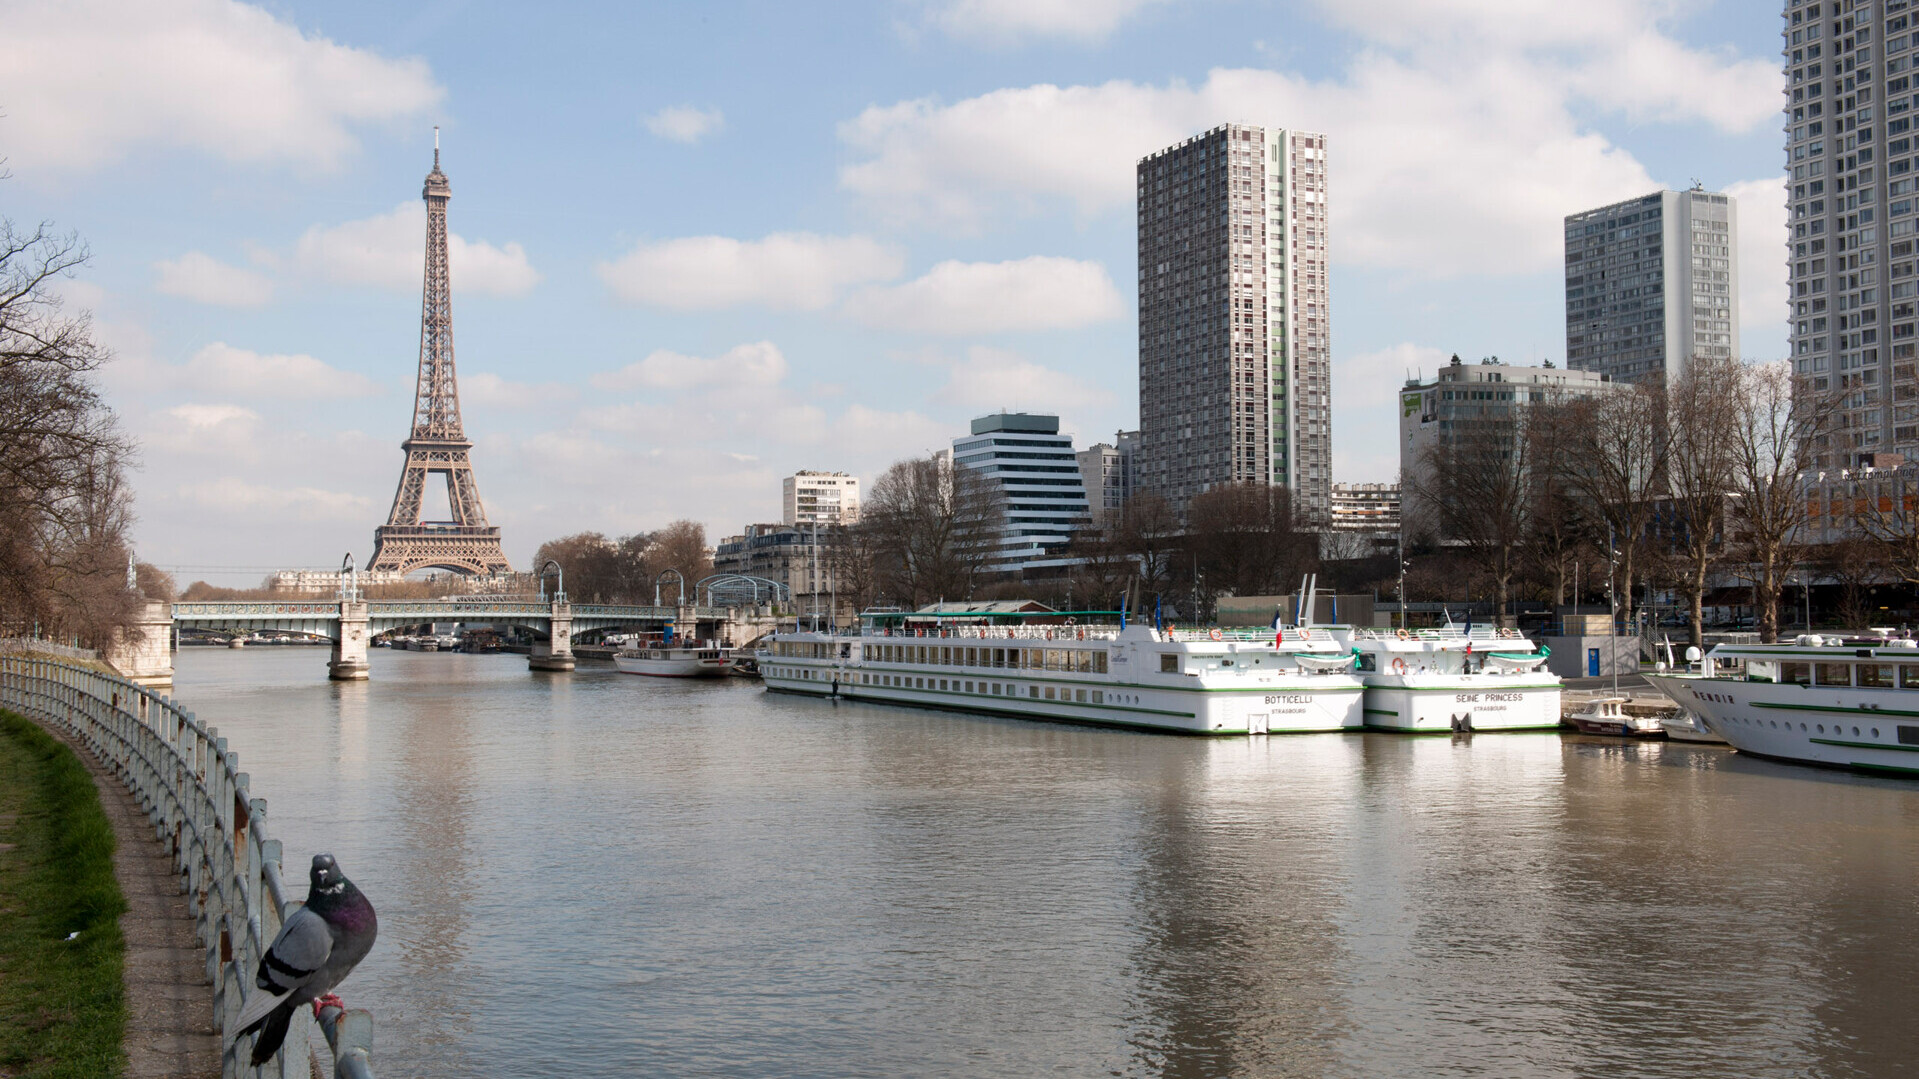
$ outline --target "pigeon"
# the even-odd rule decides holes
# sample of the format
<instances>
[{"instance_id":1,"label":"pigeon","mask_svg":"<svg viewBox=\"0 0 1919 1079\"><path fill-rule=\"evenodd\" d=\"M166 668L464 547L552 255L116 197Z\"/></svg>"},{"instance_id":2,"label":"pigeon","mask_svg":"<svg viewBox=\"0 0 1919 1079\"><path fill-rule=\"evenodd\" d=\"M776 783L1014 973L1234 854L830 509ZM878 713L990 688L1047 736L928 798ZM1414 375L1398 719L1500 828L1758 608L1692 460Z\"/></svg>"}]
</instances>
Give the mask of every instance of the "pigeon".
<instances>
[{"instance_id":1,"label":"pigeon","mask_svg":"<svg viewBox=\"0 0 1919 1079\"><path fill-rule=\"evenodd\" d=\"M311 1002L339 1003L331 992L370 951L378 931L373 906L340 869L331 854L316 854L310 870L310 889L304 907L288 918L260 961L256 977L256 991L248 997L237 1022L239 1036L259 1030L251 1055L251 1065L257 1067L277 1053L286 1035L294 1009Z\"/></svg>"}]
</instances>

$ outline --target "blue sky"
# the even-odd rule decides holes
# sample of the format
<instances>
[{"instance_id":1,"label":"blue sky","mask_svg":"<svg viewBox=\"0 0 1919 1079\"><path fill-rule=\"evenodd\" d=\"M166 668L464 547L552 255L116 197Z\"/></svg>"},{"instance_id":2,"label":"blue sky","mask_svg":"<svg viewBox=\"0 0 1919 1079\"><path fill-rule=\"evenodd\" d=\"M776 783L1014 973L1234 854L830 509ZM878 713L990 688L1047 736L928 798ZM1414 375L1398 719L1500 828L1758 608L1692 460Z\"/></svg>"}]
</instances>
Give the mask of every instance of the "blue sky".
<instances>
[{"instance_id":1,"label":"blue sky","mask_svg":"<svg viewBox=\"0 0 1919 1079\"><path fill-rule=\"evenodd\" d=\"M231 584L266 566L335 564L348 549L365 559L398 477L418 347L421 200L436 123L453 189L455 328L467 425L488 511L520 564L543 539L588 528L619 534L692 516L715 538L778 515L779 477L799 468L843 469L871 480L892 461L943 446L973 416L1000 406L1058 412L1084 445L1137 422L1132 164L1140 155L1224 121L1318 129L1329 135L1336 479L1390 480L1396 468L1392 389L1449 354L1560 361L1564 350L1559 217L1693 179L1740 196L1743 350L1761 360L1785 346L1776 12L1764 4L1678 0L888 0L828 4L578 5L147 2L15 0L0 17L0 214L79 231L95 261L67 291L118 355L106 384L143 450L137 535L142 558Z\"/></svg>"}]
</instances>

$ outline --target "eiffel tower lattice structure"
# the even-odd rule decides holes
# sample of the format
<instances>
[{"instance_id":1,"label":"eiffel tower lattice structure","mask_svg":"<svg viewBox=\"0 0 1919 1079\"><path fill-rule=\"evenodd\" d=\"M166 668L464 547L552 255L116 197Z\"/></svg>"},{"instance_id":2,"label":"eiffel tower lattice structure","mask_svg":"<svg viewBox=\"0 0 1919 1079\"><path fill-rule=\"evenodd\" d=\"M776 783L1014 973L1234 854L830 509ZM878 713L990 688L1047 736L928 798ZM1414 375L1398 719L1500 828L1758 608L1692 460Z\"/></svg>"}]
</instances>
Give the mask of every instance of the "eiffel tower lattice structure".
<instances>
[{"instance_id":1,"label":"eiffel tower lattice structure","mask_svg":"<svg viewBox=\"0 0 1919 1079\"><path fill-rule=\"evenodd\" d=\"M476 576L512 572L502 548L500 528L488 524L470 459L471 442L465 437L461 420L455 366L447 240L447 206L451 193L446 175L440 169L437 127L433 170L426 176L423 197L428 207L420 357L413 428L402 445L407 458L386 525L376 528L374 553L366 569L404 573L423 568L441 568ZM444 475L452 521L423 521L422 503L430 478Z\"/></svg>"}]
</instances>

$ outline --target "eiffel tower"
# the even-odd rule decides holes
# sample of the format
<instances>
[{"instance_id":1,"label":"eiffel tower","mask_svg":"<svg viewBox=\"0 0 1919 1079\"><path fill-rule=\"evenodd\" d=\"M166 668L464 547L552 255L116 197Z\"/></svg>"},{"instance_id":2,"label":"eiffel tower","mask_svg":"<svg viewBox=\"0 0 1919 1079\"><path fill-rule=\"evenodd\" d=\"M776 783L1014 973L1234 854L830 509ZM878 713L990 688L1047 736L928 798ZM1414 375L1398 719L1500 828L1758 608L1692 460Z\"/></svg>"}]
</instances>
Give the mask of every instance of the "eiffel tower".
<instances>
[{"instance_id":1,"label":"eiffel tower","mask_svg":"<svg viewBox=\"0 0 1919 1079\"><path fill-rule=\"evenodd\" d=\"M469 456L473 444L465 437L460 416L453 342L446 225L450 187L439 163L438 132L435 128L434 169L426 176L423 197L428 207L420 357L413 428L403 445L406 461L387 523L376 529L374 551L367 570L405 573L420 568L441 568L478 576L512 572L501 545L500 528L488 525ZM422 521L422 501L430 476L445 476L452 520L448 522Z\"/></svg>"}]
</instances>

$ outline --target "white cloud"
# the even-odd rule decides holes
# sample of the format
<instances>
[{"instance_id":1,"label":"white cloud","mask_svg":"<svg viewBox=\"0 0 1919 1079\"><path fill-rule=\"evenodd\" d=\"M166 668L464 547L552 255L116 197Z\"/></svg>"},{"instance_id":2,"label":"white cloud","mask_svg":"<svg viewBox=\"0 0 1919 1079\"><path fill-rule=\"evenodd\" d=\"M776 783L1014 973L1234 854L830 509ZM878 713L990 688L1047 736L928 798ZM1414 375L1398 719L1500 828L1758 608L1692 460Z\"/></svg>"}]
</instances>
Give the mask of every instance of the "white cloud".
<instances>
[{"instance_id":1,"label":"white cloud","mask_svg":"<svg viewBox=\"0 0 1919 1079\"><path fill-rule=\"evenodd\" d=\"M155 287L159 292L207 304L237 307L258 307L270 302L273 292L272 283L264 276L253 271L229 265L199 251L191 251L174 260L163 260L154 264L159 276Z\"/></svg>"},{"instance_id":2,"label":"white cloud","mask_svg":"<svg viewBox=\"0 0 1919 1079\"><path fill-rule=\"evenodd\" d=\"M1445 350L1413 343L1402 343L1368 353L1345 356L1334 361L1332 374L1334 478L1337 482L1396 482L1399 473L1398 418L1398 392L1408 377L1432 377L1451 357Z\"/></svg>"},{"instance_id":3,"label":"white cloud","mask_svg":"<svg viewBox=\"0 0 1919 1079\"><path fill-rule=\"evenodd\" d=\"M941 262L919 279L892 286L870 286L850 296L843 309L851 317L867 325L941 334L968 334L1081 327L1122 316L1126 307L1105 269L1099 263L1056 257L1035 256L998 263Z\"/></svg>"},{"instance_id":4,"label":"white cloud","mask_svg":"<svg viewBox=\"0 0 1919 1079\"><path fill-rule=\"evenodd\" d=\"M1748 358L1771 359L1787 354L1788 284L1785 268L1788 224L1784 176L1730 184L1725 192L1735 200L1739 231L1737 237L1740 286L1737 311L1742 350Z\"/></svg>"},{"instance_id":5,"label":"white cloud","mask_svg":"<svg viewBox=\"0 0 1919 1079\"><path fill-rule=\"evenodd\" d=\"M659 389L678 390L699 387L725 386L738 390L774 385L783 380L788 368L785 357L772 342L763 341L736 346L718 357L701 358L658 349L641 360L617 371L593 375L590 380L596 388L613 391L629 391L637 389Z\"/></svg>"},{"instance_id":6,"label":"white cloud","mask_svg":"<svg viewBox=\"0 0 1919 1079\"><path fill-rule=\"evenodd\" d=\"M335 283L363 285L418 291L423 281L426 216L424 203L407 201L391 212L331 226L312 225L301 237L294 248L293 265L301 271ZM531 266L521 243L508 242L498 247L483 241L469 241L449 230L448 241L449 272L456 297L468 291L505 296L525 296L542 278Z\"/></svg>"},{"instance_id":7,"label":"white cloud","mask_svg":"<svg viewBox=\"0 0 1919 1079\"><path fill-rule=\"evenodd\" d=\"M1075 376L1038 365L1011 351L976 345L968 350L965 361L951 365L949 378L936 397L937 402L979 410L1008 409L1052 414L1111 403L1112 394Z\"/></svg>"},{"instance_id":8,"label":"white cloud","mask_svg":"<svg viewBox=\"0 0 1919 1079\"><path fill-rule=\"evenodd\" d=\"M1104 39L1122 23L1149 5L1163 0L945 0L928 11L928 21L954 36L1006 43L1027 38L1064 38L1092 42Z\"/></svg>"},{"instance_id":9,"label":"white cloud","mask_svg":"<svg viewBox=\"0 0 1919 1079\"><path fill-rule=\"evenodd\" d=\"M6 72L5 146L13 168L20 175L97 168L144 144L192 147L229 160L285 162L330 168L358 146L353 128L419 115L445 96L423 59L390 59L309 33L259 7L227 0L19 0L6 6L6 32L0 35L0 71Z\"/></svg>"},{"instance_id":10,"label":"white cloud","mask_svg":"<svg viewBox=\"0 0 1919 1079\"><path fill-rule=\"evenodd\" d=\"M1131 207L1138 158L1229 120L1327 133L1335 259L1435 276L1539 271L1560 264L1560 221L1566 213L1654 190L1658 185L1638 160L1579 119L1596 110L1659 121L1699 121L1740 133L1776 114L1779 77L1774 65L1686 47L1659 32L1650 0L1620 0L1570 6L1539 1L1363 0L1337 7L1327 6L1365 41L1338 76L1322 79L1256 69L1214 69L1201 84L1112 81L1097 85L1009 87L952 103L926 98L870 107L838 129L854 158L840 170L841 183L884 219L969 230L1064 203L1086 218ZM1614 37L1589 32L1615 26L1638 27ZM1553 12L1605 12L1605 19ZM1489 6L1497 15L1465 17Z\"/></svg>"},{"instance_id":11,"label":"white cloud","mask_svg":"<svg viewBox=\"0 0 1919 1079\"><path fill-rule=\"evenodd\" d=\"M755 304L781 310L816 310L828 306L847 285L891 279L903 271L903 259L897 250L862 236L837 237L795 232L772 234L758 241L742 241L720 236L692 237L640 244L619 259L597 264L599 276L615 296L627 302L676 310L711 310Z\"/></svg>"},{"instance_id":12,"label":"white cloud","mask_svg":"<svg viewBox=\"0 0 1919 1079\"><path fill-rule=\"evenodd\" d=\"M462 372L458 378L462 403L507 410L529 409L572 400L579 396L576 387L561 383L526 383L509 380L493 372Z\"/></svg>"},{"instance_id":13,"label":"white cloud","mask_svg":"<svg viewBox=\"0 0 1919 1079\"><path fill-rule=\"evenodd\" d=\"M702 109L689 104L664 108L642 120L647 130L656 136L670 140L690 144L709 134L715 133L724 128L724 115L719 108Z\"/></svg>"},{"instance_id":14,"label":"white cloud","mask_svg":"<svg viewBox=\"0 0 1919 1079\"><path fill-rule=\"evenodd\" d=\"M205 510L227 515L270 513L290 516L301 521L336 521L359 524L377 509L374 501L366 496L306 486L277 487L229 476L181 485L175 492L178 497Z\"/></svg>"},{"instance_id":15,"label":"white cloud","mask_svg":"<svg viewBox=\"0 0 1919 1079\"><path fill-rule=\"evenodd\" d=\"M307 354L264 354L215 342L199 350L177 373L176 384L201 393L220 393L249 398L272 398L303 400L367 397L380 393L380 386L364 375L335 368Z\"/></svg>"},{"instance_id":16,"label":"white cloud","mask_svg":"<svg viewBox=\"0 0 1919 1079\"><path fill-rule=\"evenodd\" d=\"M1560 68L1570 89L1600 107L1622 111L1635 120L1704 120L1726 131L1745 132L1777 117L1781 76L1777 57L1741 59L1729 49L1700 49L1687 46L1664 31L1661 24L1684 12L1684 5L1667 0L1587 0L1574 4L1553 0L1317 0L1328 21L1388 47L1413 53L1433 69L1475 61L1489 50L1512 54Z\"/></svg>"}]
</instances>

